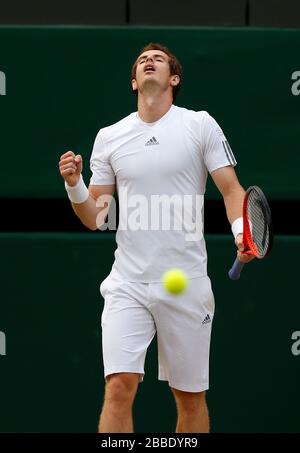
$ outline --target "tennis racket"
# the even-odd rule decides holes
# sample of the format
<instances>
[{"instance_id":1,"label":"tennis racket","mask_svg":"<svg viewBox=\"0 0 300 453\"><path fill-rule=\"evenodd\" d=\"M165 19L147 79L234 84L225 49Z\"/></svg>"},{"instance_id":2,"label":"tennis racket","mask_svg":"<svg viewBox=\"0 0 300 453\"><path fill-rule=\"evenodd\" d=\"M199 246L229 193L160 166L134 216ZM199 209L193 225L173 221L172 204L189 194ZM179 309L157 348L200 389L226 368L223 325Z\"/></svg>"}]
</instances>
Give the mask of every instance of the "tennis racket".
<instances>
[{"instance_id":1,"label":"tennis racket","mask_svg":"<svg viewBox=\"0 0 300 453\"><path fill-rule=\"evenodd\" d=\"M260 259L266 257L271 251L273 243L273 231L270 207L264 194L260 188L256 186L252 186L247 189L243 204L243 233L244 253L251 254ZM237 257L232 267L228 273L230 280L238 280L245 263L242 263Z\"/></svg>"}]
</instances>

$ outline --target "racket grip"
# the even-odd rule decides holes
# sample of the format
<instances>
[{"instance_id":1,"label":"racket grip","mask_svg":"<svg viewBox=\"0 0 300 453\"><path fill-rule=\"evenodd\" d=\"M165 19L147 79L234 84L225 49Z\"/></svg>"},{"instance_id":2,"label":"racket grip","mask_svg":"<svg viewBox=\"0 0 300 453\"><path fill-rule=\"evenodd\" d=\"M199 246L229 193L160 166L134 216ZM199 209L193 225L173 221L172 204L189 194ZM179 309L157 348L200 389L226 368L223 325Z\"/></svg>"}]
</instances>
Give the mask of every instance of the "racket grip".
<instances>
[{"instance_id":1,"label":"racket grip","mask_svg":"<svg viewBox=\"0 0 300 453\"><path fill-rule=\"evenodd\" d=\"M244 262L243 264L237 257L233 265L229 271L228 274L230 279L233 280L237 280L240 278L240 274L244 266Z\"/></svg>"}]
</instances>

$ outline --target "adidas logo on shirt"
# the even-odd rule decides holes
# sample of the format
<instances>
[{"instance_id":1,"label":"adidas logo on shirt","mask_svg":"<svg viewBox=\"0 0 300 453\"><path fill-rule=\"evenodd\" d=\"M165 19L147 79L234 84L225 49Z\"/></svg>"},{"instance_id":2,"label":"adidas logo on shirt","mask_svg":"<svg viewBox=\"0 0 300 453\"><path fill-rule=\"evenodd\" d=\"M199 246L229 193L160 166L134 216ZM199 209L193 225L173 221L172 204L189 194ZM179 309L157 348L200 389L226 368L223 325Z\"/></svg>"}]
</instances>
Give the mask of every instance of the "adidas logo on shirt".
<instances>
[{"instance_id":1,"label":"adidas logo on shirt","mask_svg":"<svg viewBox=\"0 0 300 453\"><path fill-rule=\"evenodd\" d=\"M207 324L211 322L211 319L208 313L202 322L203 326L205 324Z\"/></svg>"},{"instance_id":2,"label":"adidas logo on shirt","mask_svg":"<svg viewBox=\"0 0 300 453\"><path fill-rule=\"evenodd\" d=\"M145 143L145 146L155 145L159 145L159 143L154 136L152 138Z\"/></svg>"}]
</instances>

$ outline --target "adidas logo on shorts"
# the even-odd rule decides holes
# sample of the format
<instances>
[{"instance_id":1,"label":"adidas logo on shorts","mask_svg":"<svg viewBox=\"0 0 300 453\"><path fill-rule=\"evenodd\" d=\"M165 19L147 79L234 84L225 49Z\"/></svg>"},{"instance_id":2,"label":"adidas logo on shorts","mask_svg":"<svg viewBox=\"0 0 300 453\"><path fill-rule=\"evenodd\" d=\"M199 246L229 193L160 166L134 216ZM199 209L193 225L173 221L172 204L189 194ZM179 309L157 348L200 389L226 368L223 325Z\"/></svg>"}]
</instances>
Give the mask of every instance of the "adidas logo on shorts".
<instances>
[{"instance_id":1,"label":"adidas logo on shorts","mask_svg":"<svg viewBox=\"0 0 300 453\"><path fill-rule=\"evenodd\" d=\"M211 322L211 318L210 317L208 313L202 322L202 325L207 324Z\"/></svg>"}]
</instances>

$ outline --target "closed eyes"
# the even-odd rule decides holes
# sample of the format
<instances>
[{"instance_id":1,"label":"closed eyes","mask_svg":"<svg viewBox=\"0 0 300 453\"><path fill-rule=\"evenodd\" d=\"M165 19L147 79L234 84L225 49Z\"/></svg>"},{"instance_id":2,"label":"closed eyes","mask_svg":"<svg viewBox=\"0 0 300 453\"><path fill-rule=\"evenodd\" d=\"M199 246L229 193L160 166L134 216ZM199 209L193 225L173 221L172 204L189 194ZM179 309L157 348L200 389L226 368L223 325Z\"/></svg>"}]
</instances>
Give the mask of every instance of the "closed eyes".
<instances>
[{"instance_id":1,"label":"closed eyes","mask_svg":"<svg viewBox=\"0 0 300 453\"><path fill-rule=\"evenodd\" d=\"M165 61L163 57L159 56L154 56L153 59L154 57L155 61L163 62ZM141 59L140 57L139 64L145 63L144 62L146 61L147 57L142 57Z\"/></svg>"}]
</instances>

